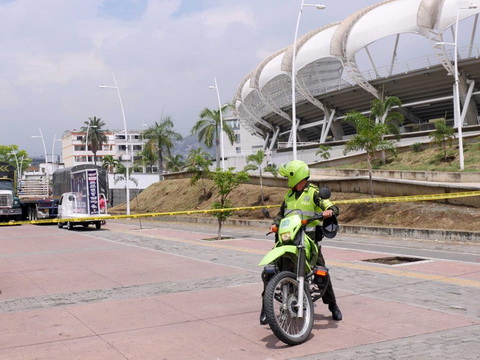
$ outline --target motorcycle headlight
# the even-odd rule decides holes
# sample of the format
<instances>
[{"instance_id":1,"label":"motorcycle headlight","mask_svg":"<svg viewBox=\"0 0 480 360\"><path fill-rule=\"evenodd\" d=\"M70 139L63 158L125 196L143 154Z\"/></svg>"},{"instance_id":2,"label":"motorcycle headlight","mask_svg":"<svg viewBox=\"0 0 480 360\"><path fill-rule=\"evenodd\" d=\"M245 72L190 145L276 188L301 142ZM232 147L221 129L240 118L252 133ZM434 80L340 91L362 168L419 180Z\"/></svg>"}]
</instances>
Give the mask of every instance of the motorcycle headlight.
<instances>
[{"instance_id":1,"label":"motorcycle headlight","mask_svg":"<svg viewBox=\"0 0 480 360\"><path fill-rule=\"evenodd\" d=\"M290 232L285 233L281 234L281 237L282 241L287 241L291 240L291 236Z\"/></svg>"}]
</instances>

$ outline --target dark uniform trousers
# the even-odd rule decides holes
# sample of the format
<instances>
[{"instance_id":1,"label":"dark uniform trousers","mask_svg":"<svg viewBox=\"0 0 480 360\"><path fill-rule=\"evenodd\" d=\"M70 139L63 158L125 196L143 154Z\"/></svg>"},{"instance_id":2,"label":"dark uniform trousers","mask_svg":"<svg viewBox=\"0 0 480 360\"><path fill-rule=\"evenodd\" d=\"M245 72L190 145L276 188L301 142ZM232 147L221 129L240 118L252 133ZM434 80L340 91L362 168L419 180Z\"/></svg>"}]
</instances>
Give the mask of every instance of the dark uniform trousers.
<instances>
[{"instance_id":1,"label":"dark uniform trousers","mask_svg":"<svg viewBox=\"0 0 480 360\"><path fill-rule=\"evenodd\" d=\"M315 243L317 244L318 250L318 254L317 265L325 267L325 261L321 249L320 241L322 240L323 236L321 229L318 225L315 232L305 232L311 239L315 239ZM326 292L322 298L323 304L336 304L336 298L334 292L330 275L329 276L329 280Z\"/></svg>"}]
</instances>

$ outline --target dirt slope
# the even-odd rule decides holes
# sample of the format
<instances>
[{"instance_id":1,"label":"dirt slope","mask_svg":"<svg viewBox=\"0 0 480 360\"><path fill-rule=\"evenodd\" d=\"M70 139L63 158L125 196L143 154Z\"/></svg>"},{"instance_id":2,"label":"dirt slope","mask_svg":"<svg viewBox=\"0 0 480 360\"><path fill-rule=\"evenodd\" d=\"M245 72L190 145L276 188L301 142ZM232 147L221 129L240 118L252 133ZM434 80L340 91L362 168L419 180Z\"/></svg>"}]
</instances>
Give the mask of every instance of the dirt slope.
<instances>
[{"instance_id":1,"label":"dirt slope","mask_svg":"<svg viewBox=\"0 0 480 360\"><path fill-rule=\"evenodd\" d=\"M423 228L470 231L480 231L480 209L469 207L451 205L439 202L419 202L411 203L348 205L340 206L341 214L339 218L340 223L355 225L386 226L410 228ZM131 201L131 213L169 212L173 211L210 209L213 201L219 200L217 194L213 192L213 182L207 180L208 199L204 201L203 190L200 182L192 186L189 179L179 179L160 182L152 185ZM260 205L260 187L253 185L241 185L230 194L229 198L234 206L242 207ZM286 188L264 187L265 203L270 205L281 204ZM233 218L253 218L262 219L263 215L260 210L234 212ZM364 198L369 196L355 193L333 193L332 200ZM125 205L120 205L110 209L110 213L125 213ZM277 210L272 209L270 214L275 215ZM201 216L212 216L206 214Z\"/></svg>"}]
</instances>

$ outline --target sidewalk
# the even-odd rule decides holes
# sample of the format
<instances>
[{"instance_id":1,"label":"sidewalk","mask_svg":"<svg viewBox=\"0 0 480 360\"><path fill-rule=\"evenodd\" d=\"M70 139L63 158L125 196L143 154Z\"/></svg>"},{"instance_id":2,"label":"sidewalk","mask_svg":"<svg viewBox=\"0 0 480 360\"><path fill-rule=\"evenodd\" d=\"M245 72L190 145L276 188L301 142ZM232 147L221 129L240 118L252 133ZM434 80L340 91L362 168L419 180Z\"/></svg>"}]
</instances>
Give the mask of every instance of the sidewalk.
<instances>
[{"instance_id":1,"label":"sidewalk","mask_svg":"<svg viewBox=\"0 0 480 360\"><path fill-rule=\"evenodd\" d=\"M0 359L245 359L330 358L356 358L358 353L366 358L397 358L397 349L413 358L432 358L441 348L450 357L449 349L455 349L455 358L473 359L480 351L478 299L480 295L480 257L477 263L440 260L430 260L398 267L368 263L361 261L389 255L376 252L324 247L325 256L331 269L338 301L344 314L344 321L334 322L325 306L317 302L314 328L311 339L301 346L287 347L277 340L267 326L258 325L261 290L259 260L271 247L271 241L244 237L218 242L205 241L209 234L179 225L174 229L151 227L139 230L137 224L124 224L109 222L104 231L87 230L69 231L51 226L22 226L2 228L0 232Z\"/></svg>"}]
</instances>

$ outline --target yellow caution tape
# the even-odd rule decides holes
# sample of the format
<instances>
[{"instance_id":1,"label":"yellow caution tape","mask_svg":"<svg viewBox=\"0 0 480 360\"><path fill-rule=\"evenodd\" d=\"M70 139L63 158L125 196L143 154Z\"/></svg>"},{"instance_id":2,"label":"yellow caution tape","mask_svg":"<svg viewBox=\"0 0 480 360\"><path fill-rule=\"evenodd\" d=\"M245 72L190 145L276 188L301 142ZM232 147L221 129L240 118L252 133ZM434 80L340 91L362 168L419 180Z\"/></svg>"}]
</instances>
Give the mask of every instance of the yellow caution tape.
<instances>
[{"instance_id":1,"label":"yellow caution tape","mask_svg":"<svg viewBox=\"0 0 480 360\"><path fill-rule=\"evenodd\" d=\"M0 223L0 226L5 225L39 224L58 223L65 223L70 222L74 223L118 219L136 218L155 217L165 216L184 215L200 214L217 213L234 211L264 209L281 207L279 205L266 205L262 206L242 207L218 209L196 210L189 210L172 212L150 213L139 214L123 215L118 215L95 217L69 218L57 219L59 218L49 219L25 221L17 221L5 223Z\"/></svg>"},{"instance_id":2,"label":"yellow caution tape","mask_svg":"<svg viewBox=\"0 0 480 360\"><path fill-rule=\"evenodd\" d=\"M380 203L405 202L410 202L427 201L448 199L459 198L467 197L480 196L480 191L472 191L470 192L449 193L441 194L422 195L404 196L392 197L372 198L356 199L335 201L335 205L349 204Z\"/></svg>"},{"instance_id":3,"label":"yellow caution tape","mask_svg":"<svg viewBox=\"0 0 480 360\"><path fill-rule=\"evenodd\" d=\"M77 223L81 222L98 221L116 219L139 218L155 217L181 215L207 214L236 211L277 208L282 205L265 205L263 206L239 207L232 208L201 210L191 210L170 212L150 213L126 215L121 215L75 218L34 220L28 221L20 221L0 223L0 226L11 225L33 224L64 223L70 222ZM426 201L460 198L467 197L480 196L480 191L471 191L469 192L450 193L440 194L405 196L392 197L372 198L342 200L334 201L335 205L354 204L377 203L411 202Z\"/></svg>"}]
</instances>

